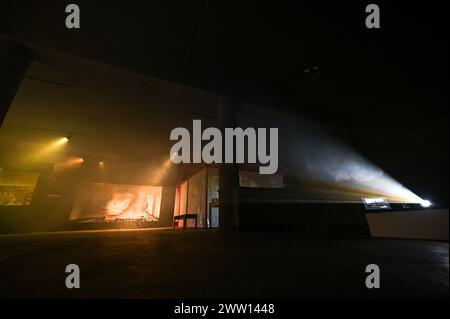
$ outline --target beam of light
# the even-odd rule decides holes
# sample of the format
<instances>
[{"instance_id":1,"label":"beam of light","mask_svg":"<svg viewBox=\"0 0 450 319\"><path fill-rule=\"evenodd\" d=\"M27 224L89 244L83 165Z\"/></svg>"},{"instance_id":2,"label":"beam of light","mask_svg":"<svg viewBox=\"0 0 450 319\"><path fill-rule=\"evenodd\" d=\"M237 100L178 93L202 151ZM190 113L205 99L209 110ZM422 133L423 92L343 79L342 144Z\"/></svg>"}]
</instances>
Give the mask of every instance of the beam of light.
<instances>
[{"instance_id":1,"label":"beam of light","mask_svg":"<svg viewBox=\"0 0 450 319\"><path fill-rule=\"evenodd\" d=\"M69 138L64 136L65 137L62 137L58 138L50 143L47 148L50 150L51 150L60 146L62 146L68 143L69 142Z\"/></svg>"},{"instance_id":2,"label":"beam of light","mask_svg":"<svg viewBox=\"0 0 450 319\"><path fill-rule=\"evenodd\" d=\"M169 158L164 161L160 165L157 169L152 172L152 176L151 179L155 185L160 185L163 181L164 177L166 177L172 165L172 161L171 158Z\"/></svg>"},{"instance_id":3,"label":"beam of light","mask_svg":"<svg viewBox=\"0 0 450 319\"><path fill-rule=\"evenodd\" d=\"M309 128L302 133L300 138L296 141L295 153L297 173L311 193L319 193L324 200L328 200L360 202L362 197L382 197L393 203L401 203L422 204L424 200L378 167L366 159L348 146L321 131ZM318 187L322 190L317 191Z\"/></svg>"},{"instance_id":4,"label":"beam of light","mask_svg":"<svg viewBox=\"0 0 450 319\"><path fill-rule=\"evenodd\" d=\"M68 139L70 138L66 136L64 137L63 137L60 139L59 140L57 143L61 145L68 143L70 139Z\"/></svg>"},{"instance_id":5,"label":"beam of light","mask_svg":"<svg viewBox=\"0 0 450 319\"><path fill-rule=\"evenodd\" d=\"M68 156L55 163L55 168L54 166L55 171L59 171L63 170L76 168L81 166L84 162L84 158L77 156Z\"/></svg>"},{"instance_id":6,"label":"beam of light","mask_svg":"<svg viewBox=\"0 0 450 319\"><path fill-rule=\"evenodd\" d=\"M59 152L61 152L69 141L69 137L63 136L65 137L59 137L50 141L41 148L37 150L38 151L32 154L31 155L31 156L33 160L42 161L47 160L52 157L55 156L59 155Z\"/></svg>"},{"instance_id":7,"label":"beam of light","mask_svg":"<svg viewBox=\"0 0 450 319\"><path fill-rule=\"evenodd\" d=\"M71 158L71 159L67 161L67 164L72 165L76 165L84 163L84 158L80 157L75 157Z\"/></svg>"}]
</instances>

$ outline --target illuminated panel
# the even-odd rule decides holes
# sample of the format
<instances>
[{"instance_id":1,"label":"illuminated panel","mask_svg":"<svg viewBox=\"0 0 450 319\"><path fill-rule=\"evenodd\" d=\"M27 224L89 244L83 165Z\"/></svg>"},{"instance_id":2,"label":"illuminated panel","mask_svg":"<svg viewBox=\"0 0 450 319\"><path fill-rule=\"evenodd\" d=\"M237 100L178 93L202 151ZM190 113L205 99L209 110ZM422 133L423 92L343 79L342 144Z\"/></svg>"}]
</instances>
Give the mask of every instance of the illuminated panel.
<instances>
[{"instance_id":1,"label":"illuminated panel","mask_svg":"<svg viewBox=\"0 0 450 319\"><path fill-rule=\"evenodd\" d=\"M4 169L0 169L0 206L21 206L30 205L32 197L39 175L40 174L35 172L31 172L9 171Z\"/></svg>"},{"instance_id":2,"label":"illuminated panel","mask_svg":"<svg viewBox=\"0 0 450 319\"><path fill-rule=\"evenodd\" d=\"M386 199L381 197L364 197L362 198L365 208L368 210L375 210L390 209L390 206Z\"/></svg>"},{"instance_id":3,"label":"illuminated panel","mask_svg":"<svg viewBox=\"0 0 450 319\"><path fill-rule=\"evenodd\" d=\"M71 214L70 220L114 221L129 220L158 221L160 217L160 210L162 187L152 186L122 185L97 183L95 184L82 184L78 189Z\"/></svg>"}]
</instances>

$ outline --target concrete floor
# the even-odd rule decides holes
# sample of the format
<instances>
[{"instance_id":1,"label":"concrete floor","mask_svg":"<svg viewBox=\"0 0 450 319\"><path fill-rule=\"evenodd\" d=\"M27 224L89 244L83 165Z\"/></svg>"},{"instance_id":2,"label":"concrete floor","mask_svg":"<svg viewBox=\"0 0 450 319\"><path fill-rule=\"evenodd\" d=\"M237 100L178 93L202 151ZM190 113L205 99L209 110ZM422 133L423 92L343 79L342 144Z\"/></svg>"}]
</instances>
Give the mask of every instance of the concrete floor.
<instances>
[{"instance_id":1,"label":"concrete floor","mask_svg":"<svg viewBox=\"0 0 450 319\"><path fill-rule=\"evenodd\" d=\"M449 269L448 242L360 238L326 238L322 236L306 237L290 233L244 233L224 234L212 231L174 231L166 229L152 230L139 230L68 232L5 236L0 236L0 298L32 297L83 298L253 298L350 297L437 297L448 298ZM81 267L81 289L68 290L65 286L65 265L76 263ZM365 287L365 266L372 263L378 264L381 269L381 289L369 290Z\"/></svg>"}]
</instances>

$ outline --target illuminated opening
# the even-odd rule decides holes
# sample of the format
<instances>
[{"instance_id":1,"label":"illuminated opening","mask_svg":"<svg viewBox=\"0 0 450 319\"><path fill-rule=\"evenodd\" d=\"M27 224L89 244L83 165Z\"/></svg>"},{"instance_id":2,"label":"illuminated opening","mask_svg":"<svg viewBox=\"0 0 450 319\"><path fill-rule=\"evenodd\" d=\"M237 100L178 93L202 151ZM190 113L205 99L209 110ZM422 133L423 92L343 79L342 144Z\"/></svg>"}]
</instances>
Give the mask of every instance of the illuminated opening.
<instances>
[{"instance_id":1,"label":"illuminated opening","mask_svg":"<svg viewBox=\"0 0 450 319\"><path fill-rule=\"evenodd\" d=\"M3 169L0 169L0 206L21 206L30 205L31 201L37 182L40 173L32 172L11 171Z\"/></svg>"},{"instance_id":2,"label":"illuminated opening","mask_svg":"<svg viewBox=\"0 0 450 319\"><path fill-rule=\"evenodd\" d=\"M162 187L155 186L121 185L113 184L96 183L92 184L82 184L78 189L71 214L70 220L107 222L110 221L145 221L150 222L155 221L159 221L162 190Z\"/></svg>"},{"instance_id":3,"label":"illuminated opening","mask_svg":"<svg viewBox=\"0 0 450 319\"><path fill-rule=\"evenodd\" d=\"M177 186L174 207L174 227L180 227L219 228L219 173L217 168L205 168L190 177ZM183 215L196 216L196 220L192 219L182 219Z\"/></svg>"}]
</instances>

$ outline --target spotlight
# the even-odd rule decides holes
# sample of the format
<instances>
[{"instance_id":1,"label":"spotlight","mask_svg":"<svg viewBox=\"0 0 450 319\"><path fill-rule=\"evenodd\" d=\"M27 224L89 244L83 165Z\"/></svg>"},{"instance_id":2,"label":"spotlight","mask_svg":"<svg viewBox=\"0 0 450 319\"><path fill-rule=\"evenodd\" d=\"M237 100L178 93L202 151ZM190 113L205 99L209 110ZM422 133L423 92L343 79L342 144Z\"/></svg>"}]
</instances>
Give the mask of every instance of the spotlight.
<instances>
[{"instance_id":1,"label":"spotlight","mask_svg":"<svg viewBox=\"0 0 450 319\"><path fill-rule=\"evenodd\" d=\"M427 208L431 206L433 204L428 200L423 200L420 204L422 207Z\"/></svg>"},{"instance_id":2,"label":"spotlight","mask_svg":"<svg viewBox=\"0 0 450 319\"><path fill-rule=\"evenodd\" d=\"M60 146L64 145L68 143L70 138L66 136L59 138L53 142L52 143L52 144L48 146L48 150L45 151L47 151L52 149L58 146Z\"/></svg>"}]
</instances>

